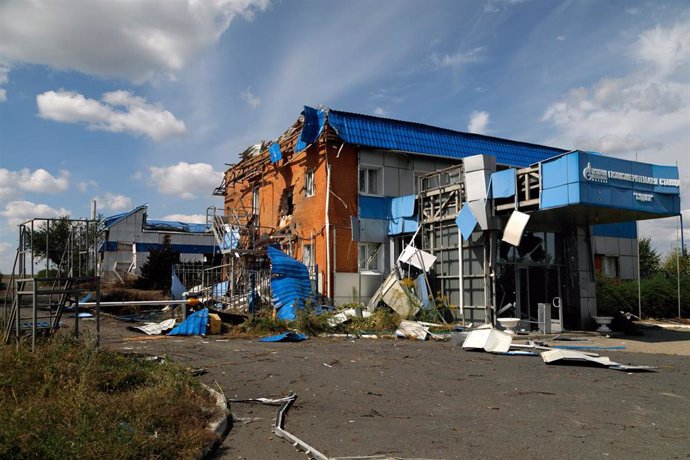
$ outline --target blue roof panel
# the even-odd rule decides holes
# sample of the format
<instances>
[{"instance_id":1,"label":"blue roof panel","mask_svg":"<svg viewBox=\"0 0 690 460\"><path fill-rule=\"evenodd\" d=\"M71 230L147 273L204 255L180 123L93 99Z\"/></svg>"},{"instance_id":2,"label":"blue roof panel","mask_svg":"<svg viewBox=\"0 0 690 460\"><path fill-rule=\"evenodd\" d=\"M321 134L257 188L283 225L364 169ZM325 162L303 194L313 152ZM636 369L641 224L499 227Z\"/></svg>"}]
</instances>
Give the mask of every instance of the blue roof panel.
<instances>
[{"instance_id":1,"label":"blue roof panel","mask_svg":"<svg viewBox=\"0 0 690 460\"><path fill-rule=\"evenodd\" d=\"M495 155L498 163L513 166L524 167L564 153L566 150L551 147L440 128L422 124L333 110L328 110L328 124L337 131L340 138L346 142L369 147L402 151L458 159L479 154Z\"/></svg>"}]
</instances>

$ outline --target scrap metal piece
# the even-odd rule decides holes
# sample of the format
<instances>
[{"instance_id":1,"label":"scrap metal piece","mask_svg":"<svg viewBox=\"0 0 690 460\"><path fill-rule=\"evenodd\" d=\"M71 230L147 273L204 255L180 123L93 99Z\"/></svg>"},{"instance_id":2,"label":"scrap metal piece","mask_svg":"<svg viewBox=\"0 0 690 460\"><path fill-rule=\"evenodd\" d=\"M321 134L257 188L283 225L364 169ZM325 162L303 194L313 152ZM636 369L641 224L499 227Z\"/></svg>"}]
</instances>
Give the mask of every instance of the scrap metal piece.
<instances>
[{"instance_id":1,"label":"scrap metal piece","mask_svg":"<svg viewBox=\"0 0 690 460\"><path fill-rule=\"evenodd\" d=\"M397 330L395 331L395 335L398 337L414 339L422 341L426 340L430 336L429 328L423 325L418 322L414 321L403 320L400 324Z\"/></svg>"},{"instance_id":2,"label":"scrap metal piece","mask_svg":"<svg viewBox=\"0 0 690 460\"><path fill-rule=\"evenodd\" d=\"M530 218L531 215L515 210L511 215L506 225L502 239L501 240L518 248L525 229Z\"/></svg>"},{"instance_id":3,"label":"scrap metal piece","mask_svg":"<svg viewBox=\"0 0 690 460\"><path fill-rule=\"evenodd\" d=\"M504 353L509 351L512 343L512 335L506 333L492 328L482 327L471 331L470 330L463 344L462 348L466 350L481 349L488 352L500 352Z\"/></svg>"},{"instance_id":4,"label":"scrap metal piece","mask_svg":"<svg viewBox=\"0 0 690 460\"><path fill-rule=\"evenodd\" d=\"M642 366L626 365L612 361L609 357L600 356L595 353L590 353L576 350L566 349L553 349L541 353L542 358L546 364L548 364L560 361L591 362L611 369L629 372L634 371L653 371L657 368L654 366Z\"/></svg>"},{"instance_id":5,"label":"scrap metal piece","mask_svg":"<svg viewBox=\"0 0 690 460\"><path fill-rule=\"evenodd\" d=\"M278 436L291 442L296 447L300 448L310 457L320 460L329 460L328 457L323 454L308 444L284 429L285 415L296 399L297 397L294 392L290 392L288 397L281 405L277 412L275 425L273 428L273 432Z\"/></svg>"}]
</instances>

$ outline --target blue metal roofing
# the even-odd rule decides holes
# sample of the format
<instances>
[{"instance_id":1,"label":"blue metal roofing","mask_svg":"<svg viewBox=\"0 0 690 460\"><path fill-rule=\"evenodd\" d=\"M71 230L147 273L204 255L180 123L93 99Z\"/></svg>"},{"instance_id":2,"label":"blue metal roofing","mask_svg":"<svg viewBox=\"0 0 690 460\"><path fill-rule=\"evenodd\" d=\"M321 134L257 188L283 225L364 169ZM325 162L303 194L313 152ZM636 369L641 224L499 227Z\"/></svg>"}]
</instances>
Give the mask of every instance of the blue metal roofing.
<instances>
[{"instance_id":1,"label":"blue metal roofing","mask_svg":"<svg viewBox=\"0 0 690 460\"><path fill-rule=\"evenodd\" d=\"M487 154L495 156L498 163L513 166L524 167L564 153L566 150L534 144L457 131L416 123L333 110L328 110L328 124L335 129L342 140L348 143L375 148L395 150L428 155L459 159L478 154Z\"/></svg>"},{"instance_id":2,"label":"blue metal roofing","mask_svg":"<svg viewBox=\"0 0 690 460\"><path fill-rule=\"evenodd\" d=\"M144 229L148 230L171 231L176 231L190 233L205 233L208 229L207 224L188 223L176 221L152 220L146 219L144 223ZM110 228L119 222L141 210L146 210L148 205L144 204L133 209L133 210L123 213L103 218L102 225L105 230Z\"/></svg>"}]
</instances>

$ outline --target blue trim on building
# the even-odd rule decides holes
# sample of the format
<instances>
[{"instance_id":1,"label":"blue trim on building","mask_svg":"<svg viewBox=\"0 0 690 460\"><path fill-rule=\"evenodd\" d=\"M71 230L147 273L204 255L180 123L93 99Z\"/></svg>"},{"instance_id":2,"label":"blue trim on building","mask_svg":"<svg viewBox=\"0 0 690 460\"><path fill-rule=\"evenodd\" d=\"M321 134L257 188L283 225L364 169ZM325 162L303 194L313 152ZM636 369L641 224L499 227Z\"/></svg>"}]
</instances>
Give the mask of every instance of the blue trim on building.
<instances>
[{"instance_id":1,"label":"blue trim on building","mask_svg":"<svg viewBox=\"0 0 690 460\"><path fill-rule=\"evenodd\" d=\"M592 226L592 236L624 238L637 239L637 232L636 221L628 222L606 224L598 224Z\"/></svg>"},{"instance_id":2,"label":"blue trim on building","mask_svg":"<svg viewBox=\"0 0 690 460\"><path fill-rule=\"evenodd\" d=\"M209 254L214 252L215 246L211 245L178 244L172 244L172 250L181 254ZM161 250L164 244L158 243L136 243L136 248L137 252L149 252L152 250ZM100 246L100 251L115 252L117 249L118 242L114 241L108 241Z\"/></svg>"}]
</instances>

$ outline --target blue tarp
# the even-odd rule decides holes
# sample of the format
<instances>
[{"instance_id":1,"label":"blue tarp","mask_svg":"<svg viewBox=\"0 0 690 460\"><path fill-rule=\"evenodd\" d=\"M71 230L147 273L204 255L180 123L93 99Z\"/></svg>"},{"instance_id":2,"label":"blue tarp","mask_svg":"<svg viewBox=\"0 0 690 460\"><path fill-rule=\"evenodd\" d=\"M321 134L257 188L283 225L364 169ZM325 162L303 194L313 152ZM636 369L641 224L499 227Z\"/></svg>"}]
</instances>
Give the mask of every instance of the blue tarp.
<instances>
[{"instance_id":1,"label":"blue tarp","mask_svg":"<svg viewBox=\"0 0 690 460\"><path fill-rule=\"evenodd\" d=\"M489 197L498 198L506 198L514 196L516 192L515 181L515 176L516 170L511 168L501 171L495 172L491 174L490 183Z\"/></svg>"},{"instance_id":2,"label":"blue tarp","mask_svg":"<svg viewBox=\"0 0 690 460\"><path fill-rule=\"evenodd\" d=\"M183 296L183 293L187 291L186 287L182 284L178 277L174 274L172 274L171 289L171 300L182 300Z\"/></svg>"},{"instance_id":3,"label":"blue tarp","mask_svg":"<svg viewBox=\"0 0 690 460\"><path fill-rule=\"evenodd\" d=\"M307 267L302 263L289 256L275 247L269 246L268 251L268 255L271 261L271 269L272 273L271 282L272 298L274 307L279 320L292 321L296 319L296 311L304 308L305 302L311 295L311 283Z\"/></svg>"},{"instance_id":4,"label":"blue tarp","mask_svg":"<svg viewBox=\"0 0 690 460\"><path fill-rule=\"evenodd\" d=\"M295 152L299 152L305 149L309 145L313 143L318 137L322 131L325 125L325 119L326 115L325 111L312 108L313 107L304 106L304 123L297 142L295 146Z\"/></svg>"},{"instance_id":5,"label":"blue tarp","mask_svg":"<svg viewBox=\"0 0 690 460\"><path fill-rule=\"evenodd\" d=\"M270 159L271 163L275 163L279 162L282 158L282 153L280 149L280 145L278 143L274 143L270 145L269 149Z\"/></svg>"},{"instance_id":6,"label":"blue tarp","mask_svg":"<svg viewBox=\"0 0 690 460\"><path fill-rule=\"evenodd\" d=\"M459 228L464 239L468 240L476 227L478 222L474 215L470 209L469 205L465 202L460 212L456 218L456 224Z\"/></svg>"},{"instance_id":7,"label":"blue tarp","mask_svg":"<svg viewBox=\"0 0 690 460\"><path fill-rule=\"evenodd\" d=\"M306 335L292 332L287 332L281 334L272 336L264 337L259 339L260 342L298 342L302 341L307 340L308 337Z\"/></svg>"},{"instance_id":8,"label":"blue tarp","mask_svg":"<svg viewBox=\"0 0 690 460\"><path fill-rule=\"evenodd\" d=\"M199 311L198 311L187 317L187 319L170 331L167 335L205 335L206 333L208 321L208 309L205 308Z\"/></svg>"},{"instance_id":9,"label":"blue tarp","mask_svg":"<svg viewBox=\"0 0 690 460\"><path fill-rule=\"evenodd\" d=\"M388 228L388 235L397 235L405 233L414 233L417 229L418 225L415 211L416 195L412 194L390 199L390 216Z\"/></svg>"}]
</instances>

